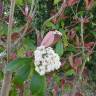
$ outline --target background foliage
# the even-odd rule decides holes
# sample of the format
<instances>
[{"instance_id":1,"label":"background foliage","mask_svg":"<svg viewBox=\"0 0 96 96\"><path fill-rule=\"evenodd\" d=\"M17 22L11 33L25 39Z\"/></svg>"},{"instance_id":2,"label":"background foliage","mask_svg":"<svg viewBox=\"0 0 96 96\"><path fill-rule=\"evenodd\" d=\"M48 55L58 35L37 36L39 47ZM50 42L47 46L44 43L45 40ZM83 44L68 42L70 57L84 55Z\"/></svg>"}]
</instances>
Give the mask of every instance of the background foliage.
<instances>
[{"instance_id":1,"label":"background foliage","mask_svg":"<svg viewBox=\"0 0 96 96\"><path fill-rule=\"evenodd\" d=\"M96 1L94 0L64 0L67 2L64 6L63 10L60 14L60 15L55 18L51 19L49 18L58 14L58 13L62 6L63 2L63 0L33 0L33 6L34 4L33 12L33 16L29 15L29 12L31 8L32 1L30 0L16 0L13 28L11 35L12 44L18 40L18 38L21 38L17 45L16 43L15 48L12 48L12 52L10 55L10 61L6 66L7 60L7 56L5 55L1 59L1 55L0 58L0 87L2 86L2 82L4 78L4 72L10 71L12 74L11 88L9 96L72 96L95 96L96 92L96 70L95 72L96 66L96 46L95 48L96 42ZM60 69L54 72L46 74L45 76L41 76L37 73L35 72L34 67L34 58L33 53L37 46L39 46L44 37L50 30L57 30L61 32L62 33L62 37L53 47L55 51L61 58L62 65ZM7 41L8 31L10 3L10 0L0 0L0 53L4 52L7 48ZM82 40L81 36L82 35L83 35L84 43L84 56L83 58L82 47ZM26 26L24 25L29 21L30 21L30 23L23 37L23 34ZM82 76L80 78L80 71L81 73L83 63L85 63L84 69L82 73ZM81 26L81 16L83 19L83 29ZM83 34L80 31L84 30ZM75 91L75 95L71 95L74 93ZM75 86L76 88L73 87Z\"/></svg>"}]
</instances>

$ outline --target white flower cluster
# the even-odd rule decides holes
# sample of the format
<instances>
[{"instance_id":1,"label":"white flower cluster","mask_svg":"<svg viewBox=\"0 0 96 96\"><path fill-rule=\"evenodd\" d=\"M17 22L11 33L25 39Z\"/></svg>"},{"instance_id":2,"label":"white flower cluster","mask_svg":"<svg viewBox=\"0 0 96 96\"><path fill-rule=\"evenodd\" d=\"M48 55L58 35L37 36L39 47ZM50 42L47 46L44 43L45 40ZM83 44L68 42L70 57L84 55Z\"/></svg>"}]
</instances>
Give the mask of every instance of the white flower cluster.
<instances>
[{"instance_id":1,"label":"white flower cluster","mask_svg":"<svg viewBox=\"0 0 96 96\"><path fill-rule=\"evenodd\" d=\"M1 52L0 54L0 58L4 57L6 54L5 50L4 52Z\"/></svg>"},{"instance_id":2,"label":"white flower cluster","mask_svg":"<svg viewBox=\"0 0 96 96\"><path fill-rule=\"evenodd\" d=\"M35 62L35 69L40 75L44 75L46 73L59 69L61 65L60 58L58 55L58 53L57 55L51 47L45 48L44 46L40 46L39 48L38 46L34 53L35 59L34 64Z\"/></svg>"}]
</instances>

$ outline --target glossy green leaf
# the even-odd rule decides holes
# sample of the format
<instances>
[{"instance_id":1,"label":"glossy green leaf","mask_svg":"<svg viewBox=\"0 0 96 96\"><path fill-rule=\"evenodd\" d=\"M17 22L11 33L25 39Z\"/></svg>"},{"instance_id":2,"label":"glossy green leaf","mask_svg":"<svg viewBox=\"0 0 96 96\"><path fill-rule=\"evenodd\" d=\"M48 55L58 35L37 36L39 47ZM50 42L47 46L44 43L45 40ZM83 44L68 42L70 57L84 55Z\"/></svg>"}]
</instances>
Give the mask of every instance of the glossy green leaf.
<instances>
[{"instance_id":1,"label":"glossy green leaf","mask_svg":"<svg viewBox=\"0 0 96 96\"><path fill-rule=\"evenodd\" d=\"M61 0L54 0L54 5L58 4Z\"/></svg>"},{"instance_id":2,"label":"glossy green leaf","mask_svg":"<svg viewBox=\"0 0 96 96\"><path fill-rule=\"evenodd\" d=\"M92 33L95 37L96 36L96 32L91 32L91 35Z\"/></svg>"},{"instance_id":3,"label":"glossy green leaf","mask_svg":"<svg viewBox=\"0 0 96 96\"><path fill-rule=\"evenodd\" d=\"M9 96L19 96L16 89L14 87L10 92Z\"/></svg>"},{"instance_id":4,"label":"glossy green leaf","mask_svg":"<svg viewBox=\"0 0 96 96\"><path fill-rule=\"evenodd\" d=\"M23 0L16 0L16 4L19 5L23 5Z\"/></svg>"},{"instance_id":5,"label":"glossy green leaf","mask_svg":"<svg viewBox=\"0 0 96 96\"><path fill-rule=\"evenodd\" d=\"M62 39L64 47L64 48L68 46L69 42L68 43L68 38L66 32L67 31L62 28L59 29L59 30L62 34ZM62 26L65 26L63 25L64 23L63 21L62 24L63 22Z\"/></svg>"},{"instance_id":6,"label":"glossy green leaf","mask_svg":"<svg viewBox=\"0 0 96 96\"><path fill-rule=\"evenodd\" d=\"M25 49L22 47L18 49L17 52L17 56L20 57L24 57Z\"/></svg>"},{"instance_id":7,"label":"glossy green leaf","mask_svg":"<svg viewBox=\"0 0 96 96\"><path fill-rule=\"evenodd\" d=\"M64 27L64 23L63 19L60 23L62 28L65 28ZM65 29L63 29L63 30L64 30Z\"/></svg>"},{"instance_id":8,"label":"glossy green leaf","mask_svg":"<svg viewBox=\"0 0 96 96\"><path fill-rule=\"evenodd\" d=\"M60 27L58 23L54 25L53 24L52 29L54 29L59 30L59 26Z\"/></svg>"},{"instance_id":9,"label":"glossy green leaf","mask_svg":"<svg viewBox=\"0 0 96 96\"><path fill-rule=\"evenodd\" d=\"M70 45L69 44L66 50L66 51L71 52L75 52L76 50L75 46L71 44Z\"/></svg>"},{"instance_id":10,"label":"glossy green leaf","mask_svg":"<svg viewBox=\"0 0 96 96\"><path fill-rule=\"evenodd\" d=\"M56 74L58 73L54 73L53 76L53 78L58 85L62 82L60 82L60 77Z\"/></svg>"},{"instance_id":11,"label":"glossy green leaf","mask_svg":"<svg viewBox=\"0 0 96 96\"><path fill-rule=\"evenodd\" d=\"M60 56L62 56L64 51L63 44L60 40L56 45L55 52L56 50L56 53Z\"/></svg>"},{"instance_id":12,"label":"glossy green leaf","mask_svg":"<svg viewBox=\"0 0 96 96\"><path fill-rule=\"evenodd\" d=\"M46 86L46 80L44 76L40 76L39 74L35 73L34 73L31 80L30 88L33 96L45 96Z\"/></svg>"},{"instance_id":13,"label":"glossy green leaf","mask_svg":"<svg viewBox=\"0 0 96 96\"><path fill-rule=\"evenodd\" d=\"M0 22L0 35L7 35L8 28L6 23Z\"/></svg>"},{"instance_id":14,"label":"glossy green leaf","mask_svg":"<svg viewBox=\"0 0 96 96\"><path fill-rule=\"evenodd\" d=\"M24 66L27 64L27 65L31 63L32 61L32 59L30 58L19 58L15 60L10 62L10 63L6 65L5 70L6 71L14 72L18 72L18 70L19 70Z\"/></svg>"},{"instance_id":15,"label":"glossy green leaf","mask_svg":"<svg viewBox=\"0 0 96 96\"><path fill-rule=\"evenodd\" d=\"M48 27L53 27L55 25L51 22L49 22L45 25Z\"/></svg>"},{"instance_id":16,"label":"glossy green leaf","mask_svg":"<svg viewBox=\"0 0 96 96\"><path fill-rule=\"evenodd\" d=\"M70 93L72 90L72 88L70 84L66 83L64 86L64 92L66 93Z\"/></svg>"},{"instance_id":17,"label":"glossy green leaf","mask_svg":"<svg viewBox=\"0 0 96 96\"><path fill-rule=\"evenodd\" d=\"M35 42L33 39L29 38L26 37L24 40L24 48L27 50L33 50L34 51L36 49Z\"/></svg>"},{"instance_id":18,"label":"glossy green leaf","mask_svg":"<svg viewBox=\"0 0 96 96\"><path fill-rule=\"evenodd\" d=\"M67 76L71 76L75 74L75 71L72 69L68 70L65 74Z\"/></svg>"},{"instance_id":19,"label":"glossy green leaf","mask_svg":"<svg viewBox=\"0 0 96 96\"><path fill-rule=\"evenodd\" d=\"M19 70L18 68L16 74L15 72L14 83L19 84L23 84L24 81L28 79L29 73L30 75L31 65L29 64L24 64Z\"/></svg>"},{"instance_id":20,"label":"glossy green leaf","mask_svg":"<svg viewBox=\"0 0 96 96\"><path fill-rule=\"evenodd\" d=\"M69 43L68 42L68 38L65 32L64 32L62 37L63 41L64 47L67 47Z\"/></svg>"},{"instance_id":21,"label":"glossy green leaf","mask_svg":"<svg viewBox=\"0 0 96 96\"><path fill-rule=\"evenodd\" d=\"M24 96L30 96L30 88L25 88L24 92Z\"/></svg>"},{"instance_id":22,"label":"glossy green leaf","mask_svg":"<svg viewBox=\"0 0 96 96\"><path fill-rule=\"evenodd\" d=\"M3 78L3 73L4 72L0 71L0 80L4 79Z\"/></svg>"}]
</instances>

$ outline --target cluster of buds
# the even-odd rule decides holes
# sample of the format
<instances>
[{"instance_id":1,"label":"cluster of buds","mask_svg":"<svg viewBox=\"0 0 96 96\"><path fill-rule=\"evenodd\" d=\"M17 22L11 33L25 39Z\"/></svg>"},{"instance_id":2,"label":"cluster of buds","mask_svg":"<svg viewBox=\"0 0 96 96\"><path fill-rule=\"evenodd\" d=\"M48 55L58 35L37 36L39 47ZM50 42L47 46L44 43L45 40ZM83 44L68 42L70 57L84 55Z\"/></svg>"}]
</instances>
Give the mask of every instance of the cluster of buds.
<instances>
[{"instance_id":1,"label":"cluster of buds","mask_svg":"<svg viewBox=\"0 0 96 96\"><path fill-rule=\"evenodd\" d=\"M34 53L35 61L34 60L35 67L35 71L37 71L40 75L44 75L49 72L59 69L61 65L60 58L58 55L58 54L55 53L53 49L54 48L49 47L45 48L47 47L41 46L39 48L38 46Z\"/></svg>"},{"instance_id":2,"label":"cluster of buds","mask_svg":"<svg viewBox=\"0 0 96 96\"><path fill-rule=\"evenodd\" d=\"M51 48L52 46L58 42L62 35L62 33L56 30L52 30L54 31L49 31L43 39L40 46L38 47L37 48L34 53L34 58L35 56L34 60L35 58L34 62L35 66L35 70L41 75L44 75L49 72L59 69L61 65L60 58L57 53L54 52L53 48Z\"/></svg>"}]
</instances>

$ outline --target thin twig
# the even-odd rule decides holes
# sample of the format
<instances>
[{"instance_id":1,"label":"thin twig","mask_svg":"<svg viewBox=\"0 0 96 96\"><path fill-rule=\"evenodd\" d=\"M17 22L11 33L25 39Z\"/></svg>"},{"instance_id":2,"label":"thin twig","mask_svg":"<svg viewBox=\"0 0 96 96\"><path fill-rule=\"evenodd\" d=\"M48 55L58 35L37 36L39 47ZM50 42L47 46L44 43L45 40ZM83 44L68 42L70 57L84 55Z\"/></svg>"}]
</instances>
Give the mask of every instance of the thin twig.
<instances>
[{"instance_id":1,"label":"thin twig","mask_svg":"<svg viewBox=\"0 0 96 96\"><path fill-rule=\"evenodd\" d=\"M26 33L28 28L32 25L30 24L31 22L29 19L26 24L25 24L23 28L23 32L24 33L20 34L20 38L17 39L14 43L13 45L12 43L11 49L17 48L17 44L22 40L27 33ZM36 9L34 7L34 11L32 6L29 14L30 17L31 15L32 19L34 18ZM7 52L6 48L2 53L6 53L4 55L0 56L0 58L2 58L6 56L7 55L6 50ZM34 4L30 5L33 6L33 5ZM34 0L31 1L33 2ZM21 30L20 33L22 30L21 28Z\"/></svg>"},{"instance_id":2,"label":"thin twig","mask_svg":"<svg viewBox=\"0 0 96 96\"><path fill-rule=\"evenodd\" d=\"M13 48L22 40L26 33L28 28L30 25L31 21L29 20L28 20L25 26L25 28L22 34L18 40L16 40L12 47ZM34 9L34 5L35 3L34 2L36 1L32 0L31 9L30 10L29 17L30 15L33 19L32 15L33 17L35 13L34 12L33 7Z\"/></svg>"},{"instance_id":3,"label":"thin twig","mask_svg":"<svg viewBox=\"0 0 96 96\"><path fill-rule=\"evenodd\" d=\"M74 81L74 85L72 93L72 96L76 96L75 95L77 91L77 88L81 80L83 71L84 71L86 61L85 54L84 41L84 36L83 38L84 32L84 25L83 27L84 23L83 17L82 16L80 20L81 22L81 36L82 50L82 57L83 59L81 69L78 76L80 77L76 79L78 80L76 80Z\"/></svg>"},{"instance_id":4,"label":"thin twig","mask_svg":"<svg viewBox=\"0 0 96 96\"><path fill-rule=\"evenodd\" d=\"M80 73L79 78L83 77L82 76L82 74L84 70L86 61L85 55L84 42L84 37L83 36L84 32L83 34L84 30L83 31L84 27L83 24L84 26L83 22L84 23L83 17L81 17L81 37L82 49L82 54L83 62Z\"/></svg>"}]
</instances>

